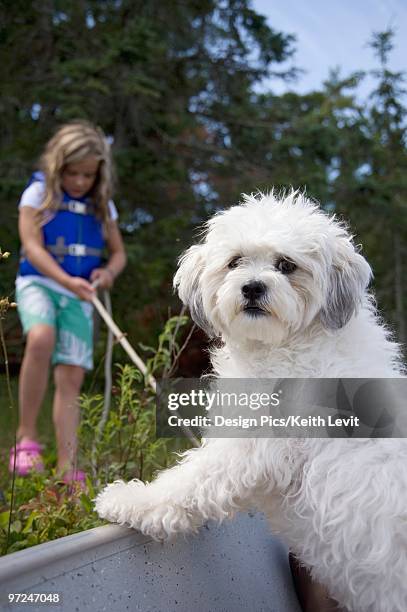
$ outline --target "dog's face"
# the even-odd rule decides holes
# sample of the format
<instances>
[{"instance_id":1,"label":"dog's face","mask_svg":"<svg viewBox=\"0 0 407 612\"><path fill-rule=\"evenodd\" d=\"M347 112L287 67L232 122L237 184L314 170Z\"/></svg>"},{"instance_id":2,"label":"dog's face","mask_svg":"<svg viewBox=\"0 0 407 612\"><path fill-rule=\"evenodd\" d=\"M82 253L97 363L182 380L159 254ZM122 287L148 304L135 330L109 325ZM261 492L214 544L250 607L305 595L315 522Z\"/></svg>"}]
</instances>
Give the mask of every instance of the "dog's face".
<instances>
[{"instance_id":1,"label":"dog's face","mask_svg":"<svg viewBox=\"0 0 407 612\"><path fill-rule=\"evenodd\" d=\"M174 283L183 302L188 305L194 320L210 334L237 339L250 339L278 345L292 335L303 330L318 317L321 324L332 329L343 327L353 315L367 287L371 274L370 267L362 256L356 252L349 235L344 227L319 210L315 204L301 195L293 193L281 200L273 196L245 197L244 203L216 215L207 224L204 242L188 249L181 259Z\"/></svg>"}]
</instances>

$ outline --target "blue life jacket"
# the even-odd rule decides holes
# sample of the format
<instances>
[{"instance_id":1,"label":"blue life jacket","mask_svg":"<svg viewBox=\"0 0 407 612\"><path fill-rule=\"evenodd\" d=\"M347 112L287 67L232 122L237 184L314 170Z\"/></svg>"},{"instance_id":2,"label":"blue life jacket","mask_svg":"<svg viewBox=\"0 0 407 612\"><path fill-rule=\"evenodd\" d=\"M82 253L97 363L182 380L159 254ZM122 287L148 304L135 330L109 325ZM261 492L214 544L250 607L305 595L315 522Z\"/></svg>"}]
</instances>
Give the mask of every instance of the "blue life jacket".
<instances>
[{"instance_id":1,"label":"blue life jacket","mask_svg":"<svg viewBox=\"0 0 407 612\"><path fill-rule=\"evenodd\" d=\"M95 209L89 198L72 199L67 193L63 192L63 196L53 217L42 226L44 245L61 267L71 276L79 276L89 280L91 272L102 264L102 254L105 243L102 223L95 215ZM19 269L19 276L34 275L44 276L29 261L22 250ZM34 182L39 181L45 185L45 178L42 172L33 172L27 187Z\"/></svg>"}]
</instances>

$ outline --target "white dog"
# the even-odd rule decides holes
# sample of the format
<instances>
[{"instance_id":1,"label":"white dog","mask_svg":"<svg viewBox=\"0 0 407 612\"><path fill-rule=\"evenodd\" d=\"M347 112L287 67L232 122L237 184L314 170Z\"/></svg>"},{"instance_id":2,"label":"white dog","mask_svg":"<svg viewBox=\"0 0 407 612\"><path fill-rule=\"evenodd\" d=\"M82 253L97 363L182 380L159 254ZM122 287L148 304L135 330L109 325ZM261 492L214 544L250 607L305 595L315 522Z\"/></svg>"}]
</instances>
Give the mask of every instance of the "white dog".
<instances>
[{"instance_id":1,"label":"white dog","mask_svg":"<svg viewBox=\"0 0 407 612\"><path fill-rule=\"evenodd\" d=\"M405 439L229 439L207 439L200 448L186 452L178 465L161 473L151 485L137 481L112 483L97 497L96 508L100 516L119 523L125 523L159 540L177 533L194 531L208 519L222 520L245 508L256 507L268 516L272 528L311 571L313 578L326 586L331 596L352 612L407 612L407 444ZM189 305L194 320L210 334L222 336L223 346L214 350L213 365L218 376L232 378L310 377L343 378L397 377L403 375L398 348L377 316L367 290L372 270L354 246L346 228L301 194L292 193L279 199L274 195L245 197L243 204L217 214L208 222L203 243L191 247L182 258L174 281L183 302Z\"/></svg>"}]
</instances>

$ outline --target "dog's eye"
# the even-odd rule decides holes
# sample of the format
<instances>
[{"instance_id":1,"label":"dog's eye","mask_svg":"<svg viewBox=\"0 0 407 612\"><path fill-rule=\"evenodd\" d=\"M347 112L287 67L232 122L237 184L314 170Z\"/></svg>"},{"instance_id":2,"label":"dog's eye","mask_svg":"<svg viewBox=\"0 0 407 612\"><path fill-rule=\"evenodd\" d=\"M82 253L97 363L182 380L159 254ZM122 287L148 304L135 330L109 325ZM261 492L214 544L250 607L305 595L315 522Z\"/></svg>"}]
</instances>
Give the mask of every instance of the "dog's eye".
<instances>
[{"instance_id":1,"label":"dog's eye","mask_svg":"<svg viewBox=\"0 0 407 612\"><path fill-rule=\"evenodd\" d=\"M280 258L277 263L276 266L279 271L283 274L289 274L293 272L297 269L297 265L293 262L285 258Z\"/></svg>"},{"instance_id":2,"label":"dog's eye","mask_svg":"<svg viewBox=\"0 0 407 612\"><path fill-rule=\"evenodd\" d=\"M236 257L232 258L228 264L228 268L231 269L233 269L237 267L242 258L240 257L242 256L234 256Z\"/></svg>"}]
</instances>

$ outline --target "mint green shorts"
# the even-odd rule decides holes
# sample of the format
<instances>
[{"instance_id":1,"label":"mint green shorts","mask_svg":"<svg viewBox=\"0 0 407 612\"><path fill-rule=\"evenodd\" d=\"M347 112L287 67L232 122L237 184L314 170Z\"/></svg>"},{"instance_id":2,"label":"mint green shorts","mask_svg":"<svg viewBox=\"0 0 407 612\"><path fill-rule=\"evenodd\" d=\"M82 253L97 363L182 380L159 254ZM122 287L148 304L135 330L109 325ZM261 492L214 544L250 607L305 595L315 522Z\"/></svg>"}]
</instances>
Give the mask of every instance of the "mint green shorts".
<instances>
[{"instance_id":1,"label":"mint green shorts","mask_svg":"<svg viewBox=\"0 0 407 612\"><path fill-rule=\"evenodd\" d=\"M56 342L52 357L52 364L66 364L80 366L88 370L93 369L93 308L91 304L78 298L70 297L49 288L40 284L32 283L16 291L17 307L25 335L35 325L40 323L49 325L55 328L56 336Z\"/></svg>"}]
</instances>

